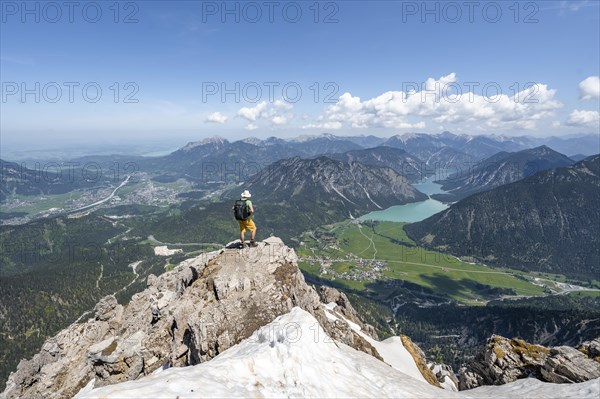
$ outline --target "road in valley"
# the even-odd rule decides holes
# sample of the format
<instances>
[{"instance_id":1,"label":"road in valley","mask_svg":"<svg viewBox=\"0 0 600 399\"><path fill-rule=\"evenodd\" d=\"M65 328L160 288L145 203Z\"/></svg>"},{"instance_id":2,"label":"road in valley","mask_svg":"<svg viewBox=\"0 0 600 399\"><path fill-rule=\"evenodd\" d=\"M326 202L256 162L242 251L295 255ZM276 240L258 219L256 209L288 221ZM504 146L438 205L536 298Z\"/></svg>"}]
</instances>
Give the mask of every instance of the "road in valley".
<instances>
[{"instance_id":1,"label":"road in valley","mask_svg":"<svg viewBox=\"0 0 600 399\"><path fill-rule=\"evenodd\" d=\"M103 199L82 207L71 210L69 210L65 213L69 214L70 213L74 213L91 208L92 208L108 201L114 197L118 190L128 183L129 180L131 176L129 174L124 181L117 187L112 191L110 195Z\"/></svg>"}]
</instances>

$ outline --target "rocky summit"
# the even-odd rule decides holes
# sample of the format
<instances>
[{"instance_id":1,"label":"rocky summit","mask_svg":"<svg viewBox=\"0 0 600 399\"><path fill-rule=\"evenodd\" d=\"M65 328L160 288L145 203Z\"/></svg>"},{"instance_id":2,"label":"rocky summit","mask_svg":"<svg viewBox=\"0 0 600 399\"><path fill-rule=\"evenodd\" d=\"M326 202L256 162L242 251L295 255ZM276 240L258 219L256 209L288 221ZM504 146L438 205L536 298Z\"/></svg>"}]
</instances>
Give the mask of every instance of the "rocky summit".
<instances>
[{"instance_id":1,"label":"rocky summit","mask_svg":"<svg viewBox=\"0 0 600 399\"><path fill-rule=\"evenodd\" d=\"M21 361L16 371L11 374L1 398L55 398L72 397L91 382L97 387L133 380L162 368L193 365L205 362L252 335L256 330L298 306L315 317L328 335L338 341L381 359L377 351L366 339L375 336L374 329L362 322L345 295L332 288L322 288L319 292L307 284L297 266L295 252L283 244L279 238L271 237L252 248L241 250L228 247L184 261L171 271L159 276L149 275L146 290L133 296L127 305L120 305L114 296L107 296L96 305L94 317L82 323L73 324L45 342L41 351L31 359ZM326 314L326 306L321 299L330 307L334 304L338 318ZM350 327L350 323L360 326L360 335Z\"/></svg>"},{"instance_id":2,"label":"rocky summit","mask_svg":"<svg viewBox=\"0 0 600 399\"><path fill-rule=\"evenodd\" d=\"M506 384L499 390L489 391L483 386L460 397L455 391L457 380L451 370L442 365L427 366L423 352L405 336L378 341L374 328L363 322L344 294L334 288L309 286L298 267L296 253L278 238L270 237L254 247L238 249L238 241L221 249L185 260L172 270L159 276L149 275L145 290L134 295L128 304L119 304L114 296L106 296L96 305L93 317L84 322L76 322L45 342L40 352L28 360L22 360L7 381L7 387L0 398L148 397L160 392L172 398L215 396L345 396L453 398L459 397L519 398L531 388L539 392L555 388L518 383L517 379L534 376L543 381L563 383L560 391L564 397L597 397L598 385L600 374L598 340L587 342L578 350L566 347L547 348L494 336L483 351L460 375L460 388L465 389L486 385ZM300 344L284 339L289 325L305 333Z\"/></svg>"}]
</instances>

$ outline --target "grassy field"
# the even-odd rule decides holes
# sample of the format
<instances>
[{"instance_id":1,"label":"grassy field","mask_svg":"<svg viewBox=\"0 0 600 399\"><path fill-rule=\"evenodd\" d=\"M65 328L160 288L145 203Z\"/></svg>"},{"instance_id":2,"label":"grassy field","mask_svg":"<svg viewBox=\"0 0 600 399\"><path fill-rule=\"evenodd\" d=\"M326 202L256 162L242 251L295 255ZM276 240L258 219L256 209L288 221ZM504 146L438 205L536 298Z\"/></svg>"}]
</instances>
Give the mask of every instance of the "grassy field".
<instances>
[{"instance_id":1,"label":"grassy field","mask_svg":"<svg viewBox=\"0 0 600 399\"><path fill-rule=\"evenodd\" d=\"M117 195L121 197L125 197L125 196L130 194L143 187L144 186L143 184L138 182L133 182L135 183L129 183L124 186L118 191Z\"/></svg>"},{"instance_id":2,"label":"grassy field","mask_svg":"<svg viewBox=\"0 0 600 399\"><path fill-rule=\"evenodd\" d=\"M63 208L67 204L79 199L84 195L84 190L75 190L68 193L62 194L38 196L30 196L18 195L11 197L29 203L19 206L10 208L8 211L13 212L24 212L30 215L36 215L47 211L53 208Z\"/></svg>"},{"instance_id":3,"label":"grassy field","mask_svg":"<svg viewBox=\"0 0 600 399\"><path fill-rule=\"evenodd\" d=\"M535 296L544 294L544 289L514 275L512 271L500 271L481 265L464 262L452 256L418 247L406 236L402 223L387 222L371 223L358 223L353 221L338 224L304 236L299 252L302 259L300 265L305 271L325 279L332 279L353 289L366 290L372 282L367 279L345 278L339 274L351 272L359 276L377 263L386 265L381 272L380 280L394 282L396 286L408 282L427 288L438 294L464 303L481 304L494 297L503 295L522 296ZM323 262L329 266L329 273L320 274L320 267ZM381 296L394 291L391 287L388 292L378 292Z\"/></svg>"}]
</instances>

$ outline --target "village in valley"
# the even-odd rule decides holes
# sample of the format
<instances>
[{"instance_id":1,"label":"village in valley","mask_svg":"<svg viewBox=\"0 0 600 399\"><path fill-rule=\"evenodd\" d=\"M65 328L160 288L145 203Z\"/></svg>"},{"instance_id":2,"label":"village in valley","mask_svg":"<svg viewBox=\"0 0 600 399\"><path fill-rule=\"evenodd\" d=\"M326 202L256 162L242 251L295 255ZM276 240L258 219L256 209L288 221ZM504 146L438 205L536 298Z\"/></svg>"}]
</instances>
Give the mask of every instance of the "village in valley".
<instances>
[{"instance_id":1,"label":"village in valley","mask_svg":"<svg viewBox=\"0 0 600 399\"><path fill-rule=\"evenodd\" d=\"M365 281L369 282L384 279L384 272L387 268L386 261L377 259L369 259L363 258L351 252L344 251L340 246L337 237L333 234L321 232L311 232L312 237L320 246L319 251L315 251L313 247L310 254L301 257L301 260L307 263L312 267L319 267L319 274L333 280L339 279L351 281ZM306 247L307 243L302 241L301 245Z\"/></svg>"},{"instance_id":2,"label":"village in valley","mask_svg":"<svg viewBox=\"0 0 600 399\"><path fill-rule=\"evenodd\" d=\"M3 206L4 210L19 215L2 221L3 225L15 225L22 224L34 219L75 213L80 211L96 209L100 207L112 207L122 205L143 205L166 206L180 203L183 199L179 194L192 189L194 184L185 179L180 179L171 183L163 183L156 181L147 173L137 172L126 184L102 183L96 187L76 190L63 194L43 195L37 197L18 195L9 196Z\"/></svg>"}]
</instances>

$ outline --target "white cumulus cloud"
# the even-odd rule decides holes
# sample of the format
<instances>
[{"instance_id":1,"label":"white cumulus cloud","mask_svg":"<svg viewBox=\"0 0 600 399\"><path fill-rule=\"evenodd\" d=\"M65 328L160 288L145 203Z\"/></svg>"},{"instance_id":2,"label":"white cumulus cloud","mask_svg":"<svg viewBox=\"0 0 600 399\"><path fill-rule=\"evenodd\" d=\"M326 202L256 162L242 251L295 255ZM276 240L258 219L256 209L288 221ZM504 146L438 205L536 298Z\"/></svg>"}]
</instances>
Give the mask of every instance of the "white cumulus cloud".
<instances>
[{"instance_id":1,"label":"white cumulus cloud","mask_svg":"<svg viewBox=\"0 0 600 399\"><path fill-rule=\"evenodd\" d=\"M294 114L291 111L294 106L282 100L277 100L272 103L262 102L253 107L243 107L238 112L238 116L240 116L252 123L247 126L257 126L253 123L261 120L267 120L271 122L273 126L281 126L286 125L294 118Z\"/></svg>"},{"instance_id":2,"label":"white cumulus cloud","mask_svg":"<svg viewBox=\"0 0 600 399\"><path fill-rule=\"evenodd\" d=\"M437 79L430 78L421 84L406 85L405 91L389 91L370 99L364 100L347 92L340 96L336 103L326 108L323 115L318 118L318 123L308 123L303 128L324 128L326 124L334 124L339 128L346 126L353 128L368 128L375 127L423 129L426 125L426 121L430 120L444 125L460 123L475 125L480 129L509 128L534 129L537 121L552 115L555 111L564 105L555 98L556 91L543 84L534 84L523 88L520 92L505 94L498 90L489 90L489 95L484 94L483 83L471 90L467 86L459 84L455 72Z\"/></svg>"},{"instance_id":3,"label":"white cumulus cloud","mask_svg":"<svg viewBox=\"0 0 600 399\"><path fill-rule=\"evenodd\" d=\"M205 119L205 123L217 123L224 124L227 120L228 118L224 115L219 112L215 112L211 114Z\"/></svg>"},{"instance_id":4,"label":"white cumulus cloud","mask_svg":"<svg viewBox=\"0 0 600 399\"><path fill-rule=\"evenodd\" d=\"M600 98L600 76L590 76L579 83L579 87L580 97L583 100L597 99Z\"/></svg>"},{"instance_id":5,"label":"white cumulus cloud","mask_svg":"<svg viewBox=\"0 0 600 399\"><path fill-rule=\"evenodd\" d=\"M238 111L238 115L252 122L257 120L266 109L267 107L267 102L263 101L254 107L243 107Z\"/></svg>"},{"instance_id":6,"label":"white cumulus cloud","mask_svg":"<svg viewBox=\"0 0 600 399\"><path fill-rule=\"evenodd\" d=\"M584 110L574 110L569 116L565 124L569 126L579 127L583 127L596 128L600 127L600 114L598 111Z\"/></svg>"}]
</instances>

